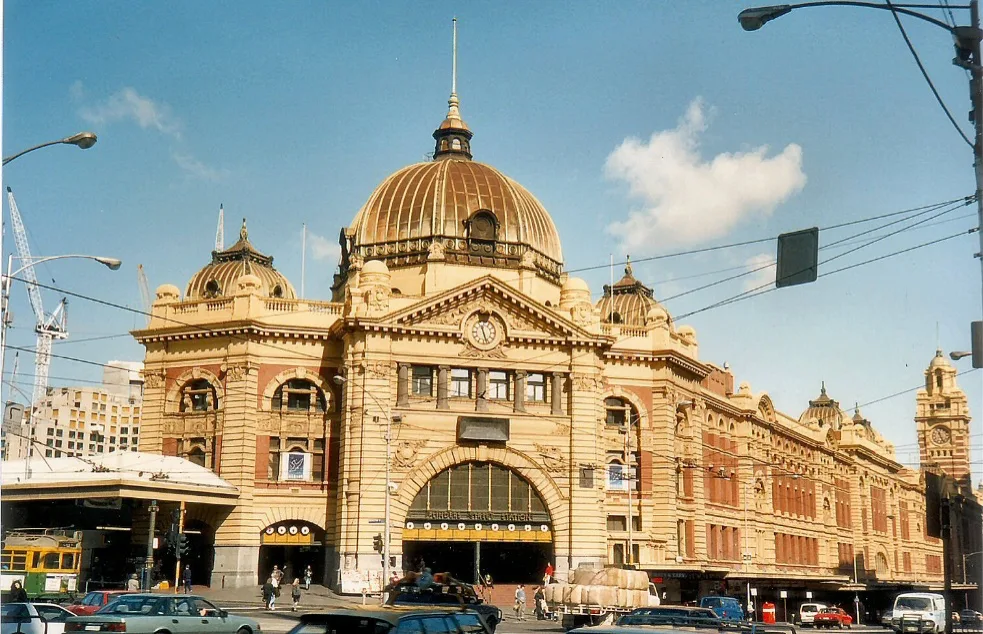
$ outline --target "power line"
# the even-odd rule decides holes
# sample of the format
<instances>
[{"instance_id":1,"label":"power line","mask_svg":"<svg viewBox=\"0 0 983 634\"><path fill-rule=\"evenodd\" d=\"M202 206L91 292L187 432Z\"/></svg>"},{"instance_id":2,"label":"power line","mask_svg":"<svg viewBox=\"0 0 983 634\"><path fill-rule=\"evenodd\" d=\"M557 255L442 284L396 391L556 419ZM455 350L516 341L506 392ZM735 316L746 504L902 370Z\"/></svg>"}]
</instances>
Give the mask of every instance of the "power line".
<instances>
[{"instance_id":1,"label":"power line","mask_svg":"<svg viewBox=\"0 0 983 634\"><path fill-rule=\"evenodd\" d=\"M927 71L921 61L901 21L898 13L895 9L892 0L885 0L893 16L905 42L925 80L928 84L935 98L943 110L952 125L965 142L972 148L974 144L962 130L956 121L941 97ZM978 59L975 63L979 63Z\"/></svg>"}]
</instances>

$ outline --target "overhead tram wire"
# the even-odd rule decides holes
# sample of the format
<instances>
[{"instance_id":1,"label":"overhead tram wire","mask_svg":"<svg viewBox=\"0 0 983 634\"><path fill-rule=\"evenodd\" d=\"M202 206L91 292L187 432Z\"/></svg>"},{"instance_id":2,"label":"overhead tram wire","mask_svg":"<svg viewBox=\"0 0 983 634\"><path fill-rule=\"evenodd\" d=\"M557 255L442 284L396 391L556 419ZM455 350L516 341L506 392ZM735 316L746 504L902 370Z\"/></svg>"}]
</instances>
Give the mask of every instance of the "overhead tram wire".
<instances>
[{"instance_id":1,"label":"overhead tram wire","mask_svg":"<svg viewBox=\"0 0 983 634\"><path fill-rule=\"evenodd\" d=\"M912 43L891 0L885 0L907 46L917 65L936 100L942 109L952 125L963 140L972 148L974 144L964 132L958 124L940 95Z\"/></svg>"}]
</instances>

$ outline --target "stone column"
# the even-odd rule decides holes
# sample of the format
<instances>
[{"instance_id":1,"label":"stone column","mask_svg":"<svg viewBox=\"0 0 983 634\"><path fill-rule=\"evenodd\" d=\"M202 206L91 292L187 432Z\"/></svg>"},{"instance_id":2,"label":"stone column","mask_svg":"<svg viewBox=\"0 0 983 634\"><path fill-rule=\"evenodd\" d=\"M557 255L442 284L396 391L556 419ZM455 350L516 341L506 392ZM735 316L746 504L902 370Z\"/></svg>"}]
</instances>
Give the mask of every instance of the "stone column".
<instances>
[{"instance_id":1,"label":"stone column","mask_svg":"<svg viewBox=\"0 0 983 634\"><path fill-rule=\"evenodd\" d=\"M398 363L397 390L397 398L396 407L407 407L409 404L409 381L410 365L407 363Z\"/></svg>"},{"instance_id":2,"label":"stone column","mask_svg":"<svg viewBox=\"0 0 983 634\"><path fill-rule=\"evenodd\" d=\"M437 379L437 409L449 409L448 397L449 366L445 365L438 366Z\"/></svg>"},{"instance_id":3,"label":"stone column","mask_svg":"<svg viewBox=\"0 0 983 634\"><path fill-rule=\"evenodd\" d=\"M488 405L486 393L487 389L488 369L484 368L480 368L477 370L476 393L476 411L488 411Z\"/></svg>"},{"instance_id":4,"label":"stone column","mask_svg":"<svg viewBox=\"0 0 983 634\"><path fill-rule=\"evenodd\" d=\"M556 416L563 415L562 392L563 382L565 379L564 373L560 372L554 372L552 375L551 390L551 414Z\"/></svg>"},{"instance_id":5,"label":"stone column","mask_svg":"<svg viewBox=\"0 0 983 634\"><path fill-rule=\"evenodd\" d=\"M525 412L525 401L526 381L527 373L524 371L520 370L515 372L514 379L513 396L514 412Z\"/></svg>"}]
</instances>

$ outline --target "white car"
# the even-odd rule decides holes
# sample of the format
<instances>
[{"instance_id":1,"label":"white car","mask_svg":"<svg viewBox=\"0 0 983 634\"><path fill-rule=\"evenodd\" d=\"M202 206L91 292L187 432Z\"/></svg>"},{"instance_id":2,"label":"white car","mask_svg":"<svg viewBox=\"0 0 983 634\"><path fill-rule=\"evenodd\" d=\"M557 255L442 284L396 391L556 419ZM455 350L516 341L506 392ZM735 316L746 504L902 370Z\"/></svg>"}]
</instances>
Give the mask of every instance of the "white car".
<instances>
[{"instance_id":1,"label":"white car","mask_svg":"<svg viewBox=\"0 0 983 634\"><path fill-rule=\"evenodd\" d=\"M58 605L47 603L4 603L0 608L0 634L15 634L19 632L23 634L64 634L67 619L76 615Z\"/></svg>"},{"instance_id":2,"label":"white car","mask_svg":"<svg viewBox=\"0 0 983 634\"><path fill-rule=\"evenodd\" d=\"M827 607L825 604L819 603L804 603L800 605L799 612L799 622L804 627L813 625L816 614Z\"/></svg>"}]
</instances>

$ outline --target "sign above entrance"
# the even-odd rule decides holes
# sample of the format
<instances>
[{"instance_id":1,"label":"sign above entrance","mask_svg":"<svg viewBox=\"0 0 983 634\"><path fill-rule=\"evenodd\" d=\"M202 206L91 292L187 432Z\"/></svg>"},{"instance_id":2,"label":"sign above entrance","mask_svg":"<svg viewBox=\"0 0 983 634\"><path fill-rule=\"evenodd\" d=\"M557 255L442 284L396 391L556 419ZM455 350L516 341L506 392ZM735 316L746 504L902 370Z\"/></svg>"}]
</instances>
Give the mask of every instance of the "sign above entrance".
<instances>
[{"instance_id":1,"label":"sign above entrance","mask_svg":"<svg viewBox=\"0 0 983 634\"><path fill-rule=\"evenodd\" d=\"M504 418L462 416L458 417L458 440L505 442L509 441L509 418Z\"/></svg>"}]
</instances>

